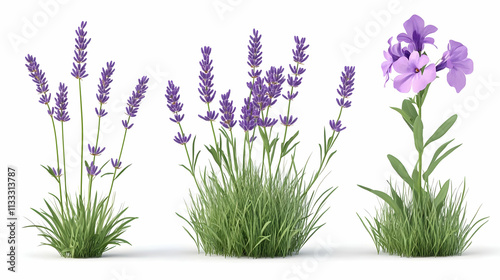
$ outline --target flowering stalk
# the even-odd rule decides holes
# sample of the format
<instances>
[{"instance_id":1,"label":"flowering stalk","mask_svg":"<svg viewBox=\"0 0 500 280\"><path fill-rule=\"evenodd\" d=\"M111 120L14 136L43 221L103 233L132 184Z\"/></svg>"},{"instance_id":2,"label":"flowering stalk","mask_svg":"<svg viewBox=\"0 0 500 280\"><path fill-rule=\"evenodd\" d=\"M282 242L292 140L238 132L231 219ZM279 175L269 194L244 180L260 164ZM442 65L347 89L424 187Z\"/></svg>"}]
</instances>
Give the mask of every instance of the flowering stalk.
<instances>
[{"instance_id":1,"label":"flowering stalk","mask_svg":"<svg viewBox=\"0 0 500 280\"><path fill-rule=\"evenodd\" d=\"M136 117L142 99L144 99L146 91L148 88L147 83L150 79L144 76L138 80L138 84L127 101L126 114L128 116L127 120L121 120L124 127L124 134L121 146L119 155L116 161L113 165L114 169L112 180L109 192L107 196L106 206L107 208L112 191L115 181L118 177L129 165L126 167L117 175L117 171L121 166L121 159L126 138L128 130L134 126L130 122L131 118Z\"/></svg>"},{"instance_id":2,"label":"flowering stalk","mask_svg":"<svg viewBox=\"0 0 500 280\"><path fill-rule=\"evenodd\" d=\"M84 131L83 112L83 108L81 88L81 80L89 75L86 72L86 57L87 53L86 49L91 40L92 39L86 39L85 37L87 33L84 29L88 23L83 21L82 22L75 32L77 36L75 40L76 43L74 52L75 54L72 72L71 71L72 76L78 79L79 88L80 106L81 128L81 151L80 184L80 195L82 195L83 177L83 153Z\"/></svg>"},{"instance_id":3,"label":"flowering stalk","mask_svg":"<svg viewBox=\"0 0 500 280\"><path fill-rule=\"evenodd\" d=\"M55 109L56 109L54 119L61 122L61 130L62 148L63 162L64 182L65 188L66 202L68 201L66 175L65 147L64 126L64 122L70 121L69 115L67 111L68 100L67 96L68 92L67 91L67 87L61 82L59 86L59 91L55 100L56 104Z\"/></svg>"},{"instance_id":4,"label":"flowering stalk","mask_svg":"<svg viewBox=\"0 0 500 280\"><path fill-rule=\"evenodd\" d=\"M294 89L298 87L301 83L303 79L298 77L303 74L307 69L300 67L308 58L310 56L305 54L305 50L310 46L305 44L306 37L299 39L299 37L295 35L294 39L296 44L296 49L292 50L293 54L293 59L296 64L295 66L289 65L291 71L293 75L288 74L287 82L290 86L290 90L285 96L283 93L283 97L288 100L287 113L285 117L280 116L281 123L285 126L285 130L283 140L281 146L281 151L280 156L276 170L276 173L278 173L282 159L287 153L287 148L284 143L287 143L287 137L288 127L294 124L297 120L297 118L294 119L292 115L290 115L291 102L298 96L298 92L294 93ZM294 138L299 134L297 133L291 138Z\"/></svg>"}]
</instances>

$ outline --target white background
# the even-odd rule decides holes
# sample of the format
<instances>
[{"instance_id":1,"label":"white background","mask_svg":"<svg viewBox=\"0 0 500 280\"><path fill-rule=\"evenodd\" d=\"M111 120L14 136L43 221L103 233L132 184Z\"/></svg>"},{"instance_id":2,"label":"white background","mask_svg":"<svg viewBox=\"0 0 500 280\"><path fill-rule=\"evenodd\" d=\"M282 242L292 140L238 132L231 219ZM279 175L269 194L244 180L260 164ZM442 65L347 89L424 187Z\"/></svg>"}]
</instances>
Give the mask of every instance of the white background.
<instances>
[{"instance_id":1,"label":"white background","mask_svg":"<svg viewBox=\"0 0 500 280\"><path fill-rule=\"evenodd\" d=\"M116 201L130 207L127 215L139 217L123 237L134 244L113 249L99 259L63 259L51 248L38 246L42 240L34 229L19 229L18 274L7 273L5 261L0 267L2 279L31 279L40 275L45 279L196 279L437 279L441 280L498 279L497 265L500 260L498 204L499 134L497 129L500 77L495 50L500 42L495 33L499 25L497 11L486 1L308 1L258 1L242 0L106 2L41 0L37 1L3 1L0 11L2 104L1 117L1 166L4 171L8 164L17 165L19 177L18 212L21 225L29 225L28 219L40 220L29 208L40 208L50 192L57 191L54 182L39 165L55 165L52 128L26 69L24 57L27 53L35 55L46 73L53 96L60 81L69 86L69 112L72 119L67 125L68 179L74 190L78 181L79 129L77 82L71 75L75 30L82 20L88 21L87 31L92 40L88 48L88 76L83 82L86 134L95 133L96 121L94 110L100 70L109 59L117 62L101 142L107 149L100 161L117 155L123 131L120 121L124 118L125 100L142 75L150 76L149 89L126 143L122 162L134 164L116 183ZM181 88L181 99L185 104L185 130L197 135L200 143L211 143L210 127L196 116L206 110L197 93L200 47L208 44L212 49L217 99L230 88L238 108L246 94L248 37L254 27L262 33L263 55L262 69L267 70L272 65L288 67L292 60L293 35L307 37L309 59L299 95L292 107L292 113L300 119L293 129L300 129L299 163L311 155L313 164L317 161L317 144L321 139L323 127L337 115L336 88L344 65L356 65L356 81L352 107L344 112L342 119L347 127L336 144L338 151L328 169L330 173L321 187L340 186L328 202L330 210L322 221L327 223L296 256L271 259L228 258L198 254L195 245L181 227L185 224L174 212L185 213L184 201L193 187L192 177L177 165L186 161L183 149L171 140L177 131L170 118L164 95L167 81L171 79ZM405 124L389 106L398 106L408 94L398 93L389 82L385 88L380 66L388 38L403 32L403 24L413 13L439 28L433 36L438 47L426 46L431 61L436 61L446 49L447 40L452 39L465 44L474 63L474 72L467 77L467 87L459 94L446 84L444 70L433 85L424 106L424 133L428 137L441 122L455 112L460 120L446 136L464 144L434 172L435 180L453 179L455 189L466 178L469 191L467 198L469 215L482 205L480 216L491 216L489 223L476 235L470 248L461 257L408 259L377 253L368 235L356 216L374 212L379 203L375 196L356 187L359 183L382 191L388 189L385 180L395 176L385 156L390 152L407 164L415 160L411 135ZM0 252L6 252L6 226L0 226ZM0 191L0 207L5 210L6 191ZM96 187L107 192L109 181L101 180ZM201 166L206 163L207 153L203 150ZM283 112L284 107L276 106L274 113Z\"/></svg>"}]
</instances>

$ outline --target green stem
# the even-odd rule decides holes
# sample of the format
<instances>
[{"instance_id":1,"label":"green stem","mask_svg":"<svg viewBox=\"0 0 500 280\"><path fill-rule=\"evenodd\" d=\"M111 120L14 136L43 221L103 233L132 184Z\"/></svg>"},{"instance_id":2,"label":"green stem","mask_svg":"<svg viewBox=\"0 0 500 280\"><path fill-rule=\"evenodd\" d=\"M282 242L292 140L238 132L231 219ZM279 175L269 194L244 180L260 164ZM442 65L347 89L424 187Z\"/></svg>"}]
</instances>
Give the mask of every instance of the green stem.
<instances>
[{"instance_id":1,"label":"green stem","mask_svg":"<svg viewBox=\"0 0 500 280\"><path fill-rule=\"evenodd\" d=\"M60 167L59 152L57 136L57 134L54 119L52 115L50 115L51 120L54 134L55 146L56 150L57 166L57 171L59 172ZM61 212L64 217L64 210L63 203L62 190L61 181L59 177L58 179L59 191L60 197L59 195L60 200ZM50 105L46 104L49 111L51 111Z\"/></svg>"},{"instance_id":2,"label":"green stem","mask_svg":"<svg viewBox=\"0 0 500 280\"><path fill-rule=\"evenodd\" d=\"M94 147L97 149L98 148L98 144L100 132L101 117L99 115L98 118L98 127L96 139L96 142ZM89 184L88 199L89 199L88 204L90 207L91 193L93 183L93 180L90 180ZM95 165L95 161L96 155L94 155L92 161ZM100 105L99 112L102 108L102 103L100 103Z\"/></svg>"},{"instance_id":3,"label":"green stem","mask_svg":"<svg viewBox=\"0 0 500 280\"><path fill-rule=\"evenodd\" d=\"M66 169L65 154L65 150L64 131L64 123L62 120L61 122L62 148L63 160L63 164L64 182L65 188L66 204L68 204L68 197L67 188L66 173ZM69 206L67 205L66 205L67 207Z\"/></svg>"},{"instance_id":4,"label":"green stem","mask_svg":"<svg viewBox=\"0 0 500 280\"><path fill-rule=\"evenodd\" d=\"M193 163L194 159L193 157L193 161L192 161L187 148L187 144L184 144L185 151L187 156L190 168L191 169L190 172L193 178L198 189L199 189L199 185L196 178L194 162ZM180 123L178 123L182 136L185 136L182 126Z\"/></svg>"},{"instance_id":5,"label":"green stem","mask_svg":"<svg viewBox=\"0 0 500 280\"><path fill-rule=\"evenodd\" d=\"M84 132L83 113L82 95L81 86L81 78L78 79L79 83L79 91L80 103L81 123L81 155L80 182L80 196L82 195L83 177L83 152Z\"/></svg>"}]
</instances>

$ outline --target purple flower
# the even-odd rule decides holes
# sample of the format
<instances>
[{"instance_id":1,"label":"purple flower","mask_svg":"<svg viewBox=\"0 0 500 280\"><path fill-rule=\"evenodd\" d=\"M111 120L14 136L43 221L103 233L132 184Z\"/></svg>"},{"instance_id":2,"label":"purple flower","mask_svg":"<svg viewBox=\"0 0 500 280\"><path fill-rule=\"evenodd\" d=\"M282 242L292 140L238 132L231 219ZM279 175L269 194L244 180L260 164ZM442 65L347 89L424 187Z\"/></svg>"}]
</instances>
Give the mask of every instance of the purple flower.
<instances>
[{"instance_id":1,"label":"purple flower","mask_svg":"<svg viewBox=\"0 0 500 280\"><path fill-rule=\"evenodd\" d=\"M50 116L53 116L55 111L55 108L53 107L47 110L47 111Z\"/></svg>"},{"instance_id":2,"label":"purple flower","mask_svg":"<svg viewBox=\"0 0 500 280\"><path fill-rule=\"evenodd\" d=\"M287 90L287 95L283 95L285 94L281 95L287 100L292 100L296 98L299 92L297 91L295 91L292 95L289 90L288 92Z\"/></svg>"},{"instance_id":3,"label":"purple flower","mask_svg":"<svg viewBox=\"0 0 500 280\"><path fill-rule=\"evenodd\" d=\"M337 132L340 132L346 128L347 127L342 127L341 121L339 119L337 122L334 120L330 120L330 126L332 129L333 130Z\"/></svg>"},{"instance_id":4,"label":"purple flower","mask_svg":"<svg viewBox=\"0 0 500 280\"><path fill-rule=\"evenodd\" d=\"M76 43L74 52L75 54L72 72L71 73L75 78L80 79L87 77L86 70L86 57L87 53L86 49L91 40L92 39L86 39L85 37L87 33L84 29L88 23L83 21L82 22L75 32L77 36L75 40Z\"/></svg>"},{"instance_id":5,"label":"purple flower","mask_svg":"<svg viewBox=\"0 0 500 280\"><path fill-rule=\"evenodd\" d=\"M215 121L217 118L219 114L214 110L215 111L208 111L206 112L206 116L197 115L200 117L200 118L206 121Z\"/></svg>"},{"instance_id":6,"label":"purple flower","mask_svg":"<svg viewBox=\"0 0 500 280\"><path fill-rule=\"evenodd\" d=\"M181 110L182 112L183 104L179 102L180 96L179 91L180 87L176 87L172 80L168 81L168 85L166 90L167 94L165 96L167 100L167 106L172 113L174 113L174 118L170 118L171 121L176 123L180 123L183 119L184 118L184 114L180 115Z\"/></svg>"},{"instance_id":7,"label":"purple flower","mask_svg":"<svg viewBox=\"0 0 500 280\"><path fill-rule=\"evenodd\" d=\"M92 161L90 165L91 166L86 166L87 171L89 176L97 176L101 171L102 170L98 170L98 166L94 165L94 161Z\"/></svg>"},{"instance_id":8,"label":"purple flower","mask_svg":"<svg viewBox=\"0 0 500 280\"><path fill-rule=\"evenodd\" d=\"M285 79L283 75L284 69L285 68L281 67L277 68L273 66L270 70L266 72L265 82L267 83L268 91L268 95L271 100L270 106L274 105L277 101L278 100L272 100L278 98L281 94L282 88L282 84L284 83Z\"/></svg>"},{"instance_id":9,"label":"purple flower","mask_svg":"<svg viewBox=\"0 0 500 280\"><path fill-rule=\"evenodd\" d=\"M39 102L39 103L47 105L50 101L51 97L51 94L49 93L48 97L46 93L45 93L40 97Z\"/></svg>"},{"instance_id":10,"label":"purple flower","mask_svg":"<svg viewBox=\"0 0 500 280\"><path fill-rule=\"evenodd\" d=\"M418 92L422 90L430 83L436 78L436 66L433 64L427 65L429 58L425 55L420 56L417 50L411 53L410 58L403 57L399 58L393 65L394 69L401 74L397 76L394 80L394 87L399 91L405 93L409 92L411 87L414 92ZM422 68L426 65L425 69Z\"/></svg>"},{"instance_id":11,"label":"purple flower","mask_svg":"<svg viewBox=\"0 0 500 280\"><path fill-rule=\"evenodd\" d=\"M388 50L383 52L384 56L386 60L381 65L383 73L386 78L385 84L389 79L389 75L392 71L392 67L394 62L398 60L400 57L404 56L408 58L410 55L410 53L406 47L402 48L400 42L396 43L398 44L391 45L392 37L388 39L389 46Z\"/></svg>"},{"instance_id":12,"label":"purple flower","mask_svg":"<svg viewBox=\"0 0 500 280\"><path fill-rule=\"evenodd\" d=\"M233 101L229 101L230 93L230 89L226 94L222 94L221 96L222 100L219 102L221 106L219 110L221 114L221 120L220 122L223 127L230 130L235 126L236 122L234 119L234 113L236 109L233 105Z\"/></svg>"},{"instance_id":13,"label":"purple flower","mask_svg":"<svg viewBox=\"0 0 500 280\"><path fill-rule=\"evenodd\" d=\"M67 109L68 103L68 99L67 95L68 95L67 87L64 83L60 83L59 87L59 91L56 95L55 101L56 103L55 109L56 107L56 109L54 118L59 121L64 122L66 122L70 120L69 113L68 115Z\"/></svg>"},{"instance_id":14,"label":"purple flower","mask_svg":"<svg viewBox=\"0 0 500 280\"><path fill-rule=\"evenodd\" d=\"M191 137L191 133L187 138L183 133L182 136L180 132L178 132L177 136L174 137L174 141L179 144L182 145L184 145L189 142L189 141Z\"/></svg>"},{"instance_id":15,"label":"purple flower","mask_svg":"<svg viewBox=\"0 0 500 280\"><path fill-rule=\"evenodd\" d=\"M450 40L448 45L448 49L443 55L442 60L436 67L436 71L444 70L442 69L446 68L450 69L447 75L447 80L450 86L455 87L457 94L464 88L466 83L466 79L465 75L473 73L473 61L469 58L467 58L468 54L467 47L460 43L452 40Z\"/></svg>"},{"instance_id":16,"label":"purple flower","mask_svg":"<svg viewBox=\"0 0 500 280\"><path fill-rule=\"evenodd\" d=\"M260 42L261 36L256 29L253 29L253 37L251 34L250 37L248 49L249 50L248 55L248 60L247 64L251 67L251 71L249 72L248 73L250 77L254 79L255 78L259 77L262 71L263 70L256 70L260 65L262 62L262 52L261 50L262 46Z\"/></svg>"},{"instance_id":17,"label":"purple flower","mask_svg":"<svg viewBox=\"0 0 500 280\"><path fill-rule=\"evenodd\" d=\"M96 94L97 99L99 103L104 104L108 101L109 97L110 85L112 81L111 77L115 70L113 68L115 64L113 61L111 61L106 63L106 68L102 68L101 77L99 80L98 89L99 94Z\"/></svg>"},{"instance_id":18,"label":"purple flower","mask_svg":"<svg viewBox=\"0 0 500 280\"><path fill-rule=\"evenodd\" d=\"M284 117L280 115L280 119L282 124L286 126L290 126L294 124L298 119L299 118L295 118L295 120L292 115L288 116L284 116Z\"/></svg>"},{"instance_id":19,"label":"purple flower","mask_svg":"<svg viewBox=\"0 0 500 280\"><path fill-rule=\"evenodd\" d=\"M257 125L261 127L271 127L275 125L278 121L277 119L274 119L266 117L265 116L264 120L260 118L257 121Z\"/></svg>"},{"instance_id":20,"label":"purple flower","mask_svg":"<svg viewBox=\"0 0 500 280\"><path fill-rule=\"evenodd\" d=\"M123 125L125 129L130 129L132 128L134 124L132 123L133 124L129 124L127 120L122 120L122 125Z\"/></svg>"},{"instance_id":21,"label":"purple flower","mask_svg":"<svg viewBox=\"0 0 500 280\"><path fill-rule=\"evenodd\" d=\"M106 116L108 113L103 109L99 109L99 111L96 107L95 110L96 113L99 118L102 117Z\"/></svg>"},{"instance_id":22,"label":"purple flower","mask_svg":"<svg viewBox=\"0 0 500 280\"><path fill-rule=\"evenodd\" d=\"M98 156L102 154L104 152L105 148L102 148L102 149L99 147L90 146L90 144L88 144L88 148L91 155L94 156Z\"/></svg>"},{"instance_id":23,"label":"purple flower","mask_svg":"<svg viewBox=\"0 0 500 280\"><path fill-rule=\"evenodd\" d=\"M251 143L258 138L256 137L258 136L253 136L249 138L249 143Z\"/></svg>"},{"instance_id":24,"label":"purple flower","mask_svg":"<svg viewBox=\"0 0 500 280\"><path fill-rule=\"evenodd\" d=\"M140 103L145 96L145 93L148 88L147 83L150 80L145 76L144 76L140 79L138 79L138 85L136 85L135 89L132 93L132 94L127 101L126 114L130 117L128 118L135 117L138 111L140 104ZM133 125L134 124L129 124L128 121L123 120L122 122L123 126L127 129L130 129Z\"/></svg>"},{"instance_id":25,"label":"purple flower","mask_svg":"<svg viewBox=\"0 0 500 280\"><path fill-rule=\"evenodd\" d=\"M36 58L33 56L28 54L25 58L27 62L25 65L30 73L29 75L32 79L32 81L36 84L37 88L37 92L40 94L44 94L48 92L49 89L45 74L39 67L39 65L36 61Z\"/></svg>"},{"instance_id":26,"label":"purple flower","mask_svg":"<svg viewBox=\"0 0 500 280\"><path fill-rule=\"evenodd\" d=\"M293 54L293 58L295 62L301 64L305 62L309 56L310 55L306 55L304 51L309 47L309 45L305 45L306 38L299 38L298 36L294 36L294 38L296 45L296 49L292 50ZM298 71L293 73L298 74ZM301 69L297 70L300 71L300 70ZM306 69L302 70L305 71L305 70Z\"/></svg>"},{"instance_id":27,"label":"purple flower","mask_svg":"<svg viewBox=\"0 0 500 280\"><path fill-rule=\"evenodd\" d=\"M120 169L121 167L122 162L120 161L117 160L119 159L113 160L115 159L111 158L111 162L112 166L116 169Z\"/></svg>"},{"instance_id":28,"label":"purple flower","mask_svg":"<svg viewBox=\"0 0 500 280\"><path fill-rule=\"evenodd\" d=\"M354 66L351 67L345 66L341 76L341 84L339 85L339 89L337 89L337 93L341 96L341 99L338 98L336 99L337 103L340 107L347 108L351 106L351 101L349 101L345 100L347 99L352 95L354 88L353 89L354 84L354 80L355 68Z\"/></svg>"},{"instance_id":29,"label":"purple flower","mask_svg":"<svg viewBox=\"0 0 500 280\"><path fill-rule=\"evenodd\" d=\"M57 177L61 177L62 175L62 170L59 168L55 169L57 168L52 167L51 169L53 173L54 176Z\"/></svg>"},{"instance_id":30,"label":"purple flower","mask_svg":"<svg viewBox=\"0 0 500 280\"><path fill-rule=\"evenodd\" d=\"M239 120L239 124L242 129L246 132L254 129L257 124L257 121L259 117L259 109L255 107L253 103L248 99L250 98L245 98L244 100L245 106L244 104L241 110L242 114L243 115L240 115L241 120Z\"/></svg>"},{"instance_id":31,"label":"purple flower","mask_svg":"<svg viewBox=\"0 0 500 280\"><path fill-rule=\"evenodd\" d=\"M265 79L260 78L262 77L257 77L254 83L248 82L247 85L251 90L252 92L252 101L256 109L259 109L259 113L269 106L270 106L272 101L271 100L268 93L268 88L264 83Z\"/></svg>"},{"instance_id":32,"label":"purple flower","mask_svg":"<svg viewBox=\"0 0 500 280\"><path fill-rule=\"evenodd\" d=\"M424 44L434 44L434 39L426 36L437 31L436 27L432 25L425 26L424 20L417 15L413 15L412 17L403 24L406 31L406 33L400 33L397 37L398 41L408 43L410 52L416 51L420 52L424 49Z\"/></svg>"},{"instance_id":33,"label":"purple flower","mask_svg":"<svg viewBox=\"0 0 500 280\"><path fill-rule=\"evenodd\" d=\"M199 63L202 69L200 72L199 78L201 82L199 84L200 88L198 90L200 94L200 99L205 103L211 103L215 97L216 92L212 89L213 85L212 81L214 76L212 73L213 68L212 64L212 60L210 59L211 47L206 46L201 49L203 59Z\"/></svg>"}]
</instances>

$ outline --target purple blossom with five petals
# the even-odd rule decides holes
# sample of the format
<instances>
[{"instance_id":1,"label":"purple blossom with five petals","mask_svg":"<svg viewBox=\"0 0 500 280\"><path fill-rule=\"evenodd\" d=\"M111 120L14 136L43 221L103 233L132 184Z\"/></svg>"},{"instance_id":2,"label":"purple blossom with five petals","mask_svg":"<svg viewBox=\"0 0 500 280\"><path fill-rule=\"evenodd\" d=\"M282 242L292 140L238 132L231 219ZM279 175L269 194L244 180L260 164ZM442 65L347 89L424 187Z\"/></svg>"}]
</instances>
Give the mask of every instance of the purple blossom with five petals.
<instances>
[{"instance_id":1,"label":"purple blossom with five petals","mask_svg":"<svg viewBox=\"0 0 500 280\"><path fill-rule=\"evenodd\" d=\"M442 57L442 61L436 66L436 71L444 70L442 69L446 68L450 69L447 75L447 80L450 86L455 87L457 94L464 88L466 83L466 79L465 75L473 73L473 61L468 57L468 52L467 47L460 43L452 40L450 40L448 46L448 50L444 53Z\"/></svg>"},{"instance_id":2,"label":"purple blossom with five petals","mask_svg":"<svg viewBox=\"0 0 500 280\"><path fill-rule=\"evenodd\" d=\"M87 32L83 30L86 26L88 22L82 21L80 25L75 32L77 36L75 40L76 43L74 52L75 54L72 72L71 71L71 75L78 79L81 79L87 77L86 70L86 57L87 53L86 49L91 40L90 38L86 39Z\"/></svg>"},{"instance_id":3,"label":"purple blossom with five petals","mask_svg":"<svg viewBox=\"0 0 500 280\"><path fill-rule=\"evenodd\" d=\"M405 42L409 44L408 47L410 52L416 51L420 52L424 49L424 44L434 44L434 39L426 36L437 31L436 27L432 25L425 26L424 20L418 15L414 15L403 24L405 29L406 33L401 33L397 36L398 42Z\"/></svg>"},{"instance_id":4,"label":"purple blossom with five petals","mask_svg":"<svg viewBox=\"0 0 500 280\"><path fill-rule=\"evenodd\" d=\"M403 57L399 58L393 65L396 72L401 73L394 80L394 86L399 92L408 93L412 87L414 92L418 92L422 90L436 78L436 66L432 64L427 65L429 58L425 55L420 56L417 50L411 53L410 58ZM422 67L426 66L425 69Z\"/></svg>"},{"instance_id":5,"label":"purple blossom with five petals","mask_svg":"<svg viewBox=\"0 0 500 280\"><path fill-rule=\"evenodd\" d=\"M407 47L402 48L401 46L401 42L396 43L398 44L391 45L392 37L388 39L388 42L389 46L387 51L384 51L383 53L386 60L381 65L383 73L386 78L385 85L389 79L389 75L392 71L392 67L394 62L397 61L400 57L404 56L408 58L410 56L410 52L408 51Z\"/></svg>"}]
</instances>

